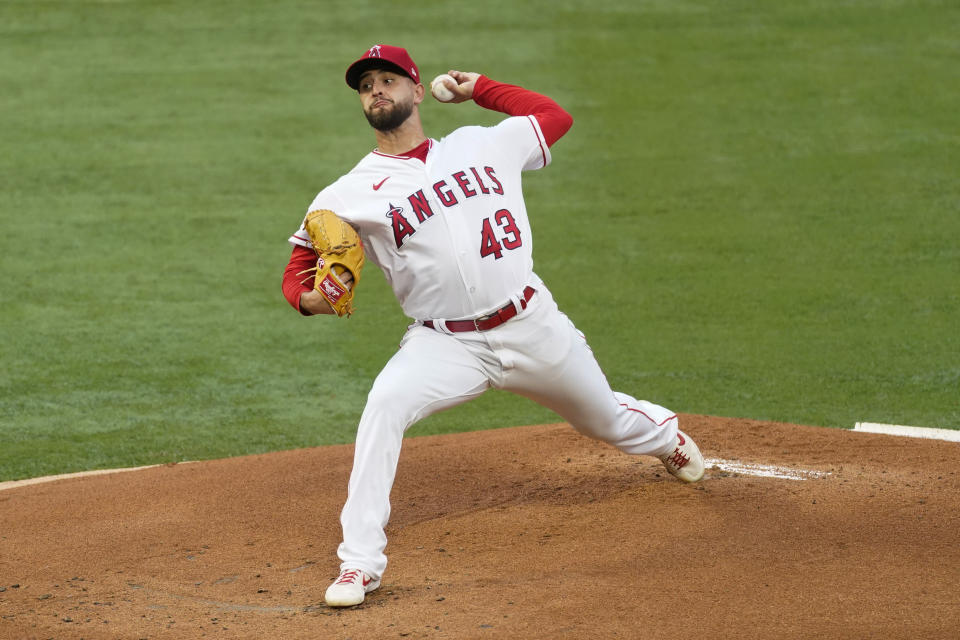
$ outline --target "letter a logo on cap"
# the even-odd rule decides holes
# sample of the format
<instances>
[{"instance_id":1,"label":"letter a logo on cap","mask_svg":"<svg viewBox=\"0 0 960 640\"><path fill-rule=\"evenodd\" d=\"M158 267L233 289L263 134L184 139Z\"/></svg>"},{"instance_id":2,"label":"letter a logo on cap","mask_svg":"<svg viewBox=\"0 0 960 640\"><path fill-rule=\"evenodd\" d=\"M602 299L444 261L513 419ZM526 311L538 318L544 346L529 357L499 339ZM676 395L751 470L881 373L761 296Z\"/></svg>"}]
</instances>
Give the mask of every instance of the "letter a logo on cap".
<instances>
[{"instance_id":1,"label":"letter a logo on cap","mask_svg":"<svg viewBox=\"0 0 960 640\"><path fill-rule=\"evenodd\" d=\"M393 70L409 77L415 82L419 83L419 73L415 64L407 51L403 48L395 46L376 44L364 52L360 58L348 67L345 77L347 83L353 90L358 90L360 76L365 72L371 69L382 69Z\"/></svg>"}]
</instances>

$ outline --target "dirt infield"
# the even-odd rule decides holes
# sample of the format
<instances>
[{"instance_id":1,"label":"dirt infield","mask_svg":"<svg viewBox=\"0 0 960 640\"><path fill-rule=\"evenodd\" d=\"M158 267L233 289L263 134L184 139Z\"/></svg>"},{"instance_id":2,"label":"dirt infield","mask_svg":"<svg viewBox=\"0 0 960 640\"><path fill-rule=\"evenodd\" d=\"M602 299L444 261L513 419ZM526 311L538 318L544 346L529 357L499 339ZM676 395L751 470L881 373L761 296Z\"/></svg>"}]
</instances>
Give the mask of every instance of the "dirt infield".
<instances>
[{"instance_id":1,"label":"dirt infield","mask_svg":"<svg viewBox=\"0 0 960 640\"><path fill-rule=\"evenodd\" d=\"M565 425L545 425L448 436L411 438L406 442L394 491L387 574L382 588L356 609L331 610L322 603L324 589L337 572L338 513L344 497L353 447L340 446L162 467L20 487L0 492L0 639L308 638L960 638L960 444L753 421L685 415L681 423L716 464L697 486L678 483L652 458L632 458L580 436ZM724 470L719 460L779 466L785 478Z\"/></svg>"}]
</instances>

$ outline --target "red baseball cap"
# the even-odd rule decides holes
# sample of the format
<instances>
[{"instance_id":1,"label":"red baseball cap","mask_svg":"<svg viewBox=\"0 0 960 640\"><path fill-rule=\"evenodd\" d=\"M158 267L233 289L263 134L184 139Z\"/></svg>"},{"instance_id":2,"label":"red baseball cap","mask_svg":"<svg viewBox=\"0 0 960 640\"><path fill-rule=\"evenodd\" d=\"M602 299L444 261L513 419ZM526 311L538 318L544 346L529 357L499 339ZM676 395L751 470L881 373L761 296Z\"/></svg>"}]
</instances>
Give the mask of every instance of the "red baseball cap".
<instances>
[{"instance_id":1,"label":"red baseball cap","mask_svg":"<svg viewBox=\"0 0 960 640\"><path fill-rule=\"evenodd\" d=\"M404 48L394 46L377 44L368 49L360 58L348 67L346 74L346 83L354 90L358 89L360 76L366 71L376 68L393 70L409 77L417 84L421 82L418 68L408 53Z\"/></svg>"}]
</instances>

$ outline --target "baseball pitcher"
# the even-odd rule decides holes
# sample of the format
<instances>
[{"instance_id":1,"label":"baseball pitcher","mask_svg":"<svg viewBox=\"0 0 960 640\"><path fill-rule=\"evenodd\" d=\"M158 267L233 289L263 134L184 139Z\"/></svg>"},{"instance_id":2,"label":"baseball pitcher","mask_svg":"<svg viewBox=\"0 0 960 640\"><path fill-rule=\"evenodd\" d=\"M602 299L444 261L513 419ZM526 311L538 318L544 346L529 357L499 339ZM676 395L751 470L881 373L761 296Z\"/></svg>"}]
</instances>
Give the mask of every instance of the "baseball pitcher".
<instances>
[{"instance_id":1,"label":"baseball pitcher","mask_svg":"<svg viewBox=\"0 0 960 640\"><path fill-rule=\"evenodd\" d=\"M425 136L418 108L427 93L416 65L404 48L375 44L346 69L346 83L357 95L378 144L357 165L314 198L299 229L288 240L294 247L283 278L283 295L302 315L351 315L366 258L382 271L406 315L412 320L397 351L374 381L359 424L347 499L341 514L340 575L325 592L328 606L355 606L379 586L387 566L385 526L390 516L390 496L405 430L424 417L475 398L491 387L521 394L556 412L581 434L607 442L627 454L658 456L670 473L685 482L697 482L704 474L704 461L693 439L679 430L677 416L665 408L612 390L583 336L557 306L546 284L533 272L531 228L521 186L521 173L546 167L551 161L551 146L572 127L572 117L548 97L474 73L451 70L434 91L439 100L453 104L468 101L507 116L494 127L465 126L438 140Z\"/></svg>"}]
</instances>

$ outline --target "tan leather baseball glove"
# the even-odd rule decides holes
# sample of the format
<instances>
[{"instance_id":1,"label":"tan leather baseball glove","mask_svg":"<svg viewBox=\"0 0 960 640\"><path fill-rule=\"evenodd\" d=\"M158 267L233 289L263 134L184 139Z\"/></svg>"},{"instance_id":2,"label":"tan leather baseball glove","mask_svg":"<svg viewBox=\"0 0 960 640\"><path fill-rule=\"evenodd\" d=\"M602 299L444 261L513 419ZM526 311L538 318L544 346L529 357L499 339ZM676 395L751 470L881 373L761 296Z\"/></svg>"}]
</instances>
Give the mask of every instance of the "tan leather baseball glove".
<instances>
[{"instance_id":1,"label":"tan leather baseball glove","mask_svg":"<svg viewBox=\"0 0 960 640\"><path fill-rule=\"evenodd\" d=\"M308 213L303 224L318 257L317 266L301 273L312 273L314 277L314 287L327 301L338 316L353 314L353 299L364 262L364 254L361 239L352 227L330 210L316 210Z\"/></svg>"}]
</instances>

